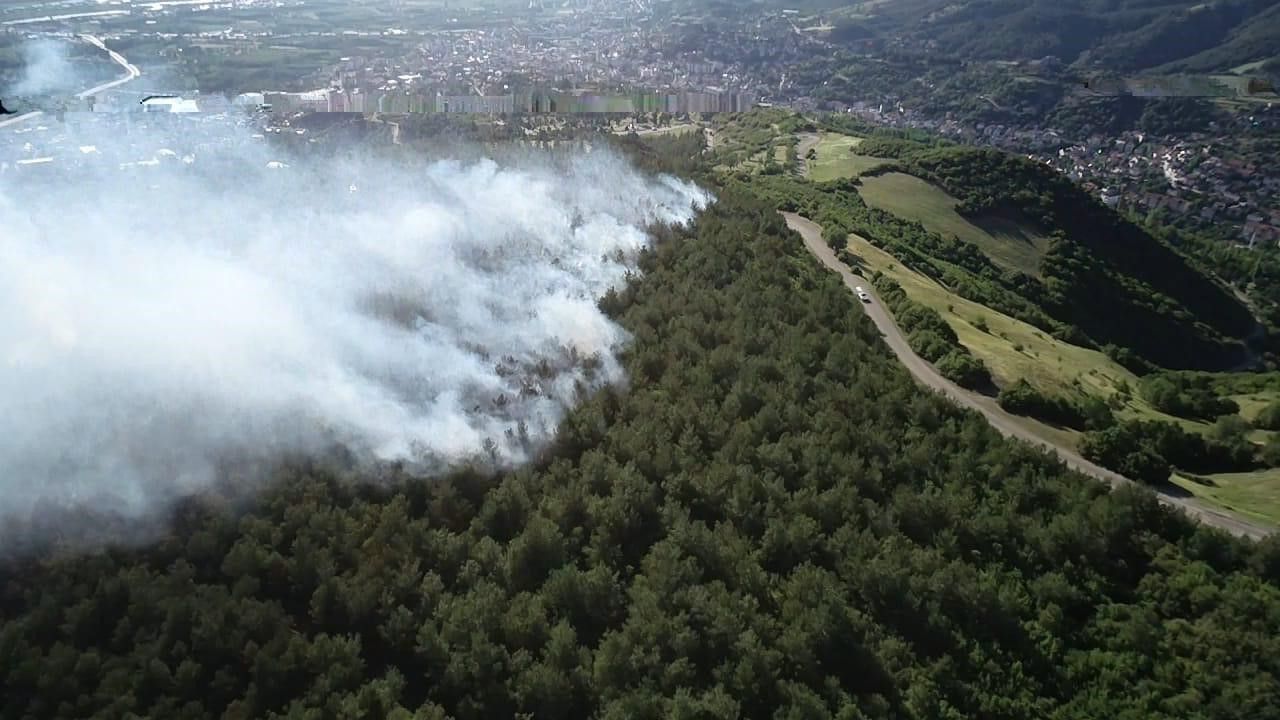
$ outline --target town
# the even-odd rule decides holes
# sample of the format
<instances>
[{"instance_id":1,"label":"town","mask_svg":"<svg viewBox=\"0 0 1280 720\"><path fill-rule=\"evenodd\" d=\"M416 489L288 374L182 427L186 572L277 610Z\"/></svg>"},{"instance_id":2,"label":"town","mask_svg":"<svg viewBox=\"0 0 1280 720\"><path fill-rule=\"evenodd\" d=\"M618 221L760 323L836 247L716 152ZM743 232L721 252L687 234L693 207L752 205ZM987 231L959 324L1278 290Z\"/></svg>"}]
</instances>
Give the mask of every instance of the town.
<instances>
[{"instance_id":1,"label":"town","mask_svg":"<svg viewBox=\"0 0 1280 720\"><path fill-rule=\"evenodd\" d=\"M1207 132L1162 135L1129 130L1074 137L1040 119L1015 123L971 121L910 105L894 93L853 85L836 99L820 91L825 82L802 72L809 62L835 52L825 17L789 10L748 12L713 24L679 4L636 0L586 0L554 5L533 0L511 22L484 8L445 6L439 14L417 15L392 4L391 26L349 10L295 0L270 6L255 2L195 3L162 2L140 7L119 8L4 21L10 32L58 32L66 17L75 17L115 44L154 53L162 78L196 67L216 90L131 85L90 99L93 111L129 109L149 93L182 95L192 101L187 108L220 114L235 106L264 108L280 118L307 111L393 115L409 113L478 113L499 116L528 113L596 113L621 116L655 112L687 118L718 112L739 112L761 105L850 113L878 125L926 130L962 142L992 146L1037 158L1076 180L1111 206L1199 229L1212 228L1242 244L1280 243L1280 180L1255 158L1239 156L1233 149L1240 136L1280 133L1280 108L1268 102ZM221 82L216 67L237 66L248 58L288 58L291 47L313 44L333 49L336 55L278 86L245 86L243 80ZM898 38L888 48L877 39L853 43L860 53L910 49ZM318 7L347 24L317 29ZM300 18L280 25L262 21L269 11L272 17Z\"/></svg>"}]
</instances>

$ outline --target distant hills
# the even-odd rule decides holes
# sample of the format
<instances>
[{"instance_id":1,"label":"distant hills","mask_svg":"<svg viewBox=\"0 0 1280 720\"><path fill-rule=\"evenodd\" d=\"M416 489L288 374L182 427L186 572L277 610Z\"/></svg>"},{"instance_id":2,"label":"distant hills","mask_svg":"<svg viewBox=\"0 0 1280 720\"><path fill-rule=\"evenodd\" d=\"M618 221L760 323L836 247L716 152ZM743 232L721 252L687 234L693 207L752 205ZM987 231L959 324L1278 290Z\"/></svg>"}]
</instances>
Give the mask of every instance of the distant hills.
<instances>
[{"instance_id":1,"label":"distant hills","mask_svg":"<svg viewBox=\"0 0 1280 720\"><path fill-rule=\"evenodd\" d=\"M855 44L878 38L896 52L923 52L940 59L946 57L976 61L1028 61L1051 57L1076 68L1130 73L1149 70L1164 72L1225 72L1245 66L1248 71L1274 75L1280 70L1280 6L1273 0L1220 0L1212 2L1181 0L871 0L850 3L833 0L746 0L742 2L719 0L687 0L682 4L714 15L739 16L750 9L794 10L803 15L819 15L834 28L827 37L838 43Z\"/></svg>"},{"instance_id":2,"label":"distant hills","mask_svg":"<svg viewBox=\"0 0 1280 720\"><path fill-rule=\"evenodd\" d=\"M1194 72L1228 71L1251 63L1270 64L1273 71L1280 56L1280 6L1271 0L1223 0L1205 3L1186 0L940 0L898 0L894 2L863 3L830 12L842 16L837 33L869 31L878 34L896 34L936 52L974 60L1032 60L1050 56L1083 69L1105 69L1123 73L1150 70Z\"/></svg>"}]
</instances>

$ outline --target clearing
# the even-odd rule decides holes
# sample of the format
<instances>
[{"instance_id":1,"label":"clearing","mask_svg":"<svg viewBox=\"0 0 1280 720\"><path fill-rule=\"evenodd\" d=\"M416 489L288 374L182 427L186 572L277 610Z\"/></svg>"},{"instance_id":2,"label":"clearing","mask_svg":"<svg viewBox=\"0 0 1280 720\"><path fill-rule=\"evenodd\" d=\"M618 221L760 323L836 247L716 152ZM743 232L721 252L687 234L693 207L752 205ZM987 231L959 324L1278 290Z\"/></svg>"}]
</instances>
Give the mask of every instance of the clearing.
<instances>
[{"instance_id":1,"label":"clearing","mask_svg":"<svg viewBox=\"0 0 1280 720\"><path fill-rule=\"evenodd\" d=\"M1201 476L1191 476L1187 474L1174 474L1172 482L1197 497L1232 511L1240 515L1273 523L1280 523L1280 468L1238 473L1224 473Z\"/></svg>"},{"instance_id":2,"label":"clearing","mask_svg":"<svg viewBox=\"0 0 1280 720\"><path fill-rule=\"evenodd\" d=\"M971 221L955 211L958 200L937 187L915 176L897 172L863 179L859 191L863 200L870 206L891 212L905 219L919 222L927 229L945 236L951 235L977 246L994 261L1005 267L1038 276L1040 262L1048 247L1048 239L1011 220L994 217Z\"/></svg>"},{"instance_id":3,"label":"clearing","mask_svg":"<svg viewBox=\"0 0 1280 720\"><path fill-rule=\"evenodd\" d=\"M869 170L891 161L887 158L859 155L853 151L862 142L863 138L823 131L814 147L815 159L806 161L806 172L811 179L817 182L849 177L856 177Z\"/></svg>"}]
</instances>

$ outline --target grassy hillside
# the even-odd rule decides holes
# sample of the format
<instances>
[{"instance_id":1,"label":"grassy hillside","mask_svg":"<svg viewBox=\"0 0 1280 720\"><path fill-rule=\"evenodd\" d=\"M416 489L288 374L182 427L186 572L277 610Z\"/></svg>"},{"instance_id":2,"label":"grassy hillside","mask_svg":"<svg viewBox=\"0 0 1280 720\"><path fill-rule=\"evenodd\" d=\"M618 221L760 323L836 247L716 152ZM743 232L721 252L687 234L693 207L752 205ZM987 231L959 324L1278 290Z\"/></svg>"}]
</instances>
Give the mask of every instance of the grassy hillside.
<instances>
[{"instance_id":1,"label":"grassy hillside","mask_svg":"<svg viewBox=\"0 0 1280 720\"><path fill-rule=\"evenodd\" d=\"M812 213L836 238L853 231L881 246L914 269L942 283L960 295L1003 312L1073 344L1104 349L1133 369L1148 363L1171 368L1218 369L1239 362L1244 350L1239 340L1255 327L1249 312L1233 296L1194 269L1178 253L1118 217L1073 186L1062 189L1047 184L1039 196L1025 187L1034 187L1041 169L1026 161L964 149L931 152L919 165L911 158L898 159L900 167L928 176L934 166L943 174L961 170L973 183L948 174L949 191L963 202L955 208L966 215L1003 217L1051 238L1038 277L1000 265L973 243L932 232L918 222L866 205L859 193L863 179L807 185L783 176L758 176L752 183L782 208Z\"/></svg>"},{"instance_id":2,"label":"grassy hillside","mask_svg":"<svg viewBox=\"0 0 1280 720\"><path fill-rule=\"evenodd\" d=\"M907 143L878 143L876 152L899 154L900 167L930 181L960 201L954 210L970 220L993 216L1015 221L1050 239L1039 266L1039 279L1000 278L1000 282L1059 321L1077 328L1096 344L1123 346L1153 364L1174 368L1231 366L1243 356L1239 341L1255 327L1251 314L1231 293L1195 269L1183 256L1139 227L1121 218L1067 179L1037 163L995 151L956 147L930 150ZM1004 241L1021 251L1026 245L1014 237ZM928 250L936 256L940 247Z\"/></svg>"},{"instance_id":3,"label":"grassy hillside","mask_svg":"<svg viewBox=\"0 0 1280 720\"><path fill-rule=\"evenodd\" d=\"M824 181L857 176L888 163L889 159L859 154L857 148L864 138L831 132L820 133L819 142L813 147L814 158L807 161L807 170L810 178L816 181Z\"/></svg>"},{"instance_id":4,"label":"grassy hillside","mask_svg":"<svg viewBox=\"0 0 1280 720\"><path fill-rule=\"evenodd\" d=\"M1031 325L960 296L938 282L902 264L898 259L856 234L848 237L848 257L865 273L878 272L894 280L911 299L937 311L954 330L960 342L990 370L996 384L1003 389L1023 379L1047 395L1078 401L1088 397L1105 399L1122 419L1170 421L1189 431L1202 434L1210 430L1210 423L1203 420L1184 418L1157 410L1139 393L1140 377L1099 351L1064 342ZM1238 402L1240 417L1252 422L1261 408L1280 398L1280 392L1268 391L1234 394L1224 389L1224 396ZM1079 435L1067 429L1051 430L1045 435L1073 446ZM1264 443L1272 434L1255 430L1252 440Z\"/></svg>"},{"instance_id":5,"label":"grassy hillside","mask_svg":"<svg viewBox=\"0 0 1280 720\"><path fill-rule=\"evenodd\" d=\"M1172 482L1195 496L1232 512L1267 522L1275 523L1280 521L1280 469L1270 468L1248 472L1220 473L1205 475L1194 475L1187 473L1175 474Z\"/></svg>"},{"instance_id":6,"label":"grassy hillside","mask_svg":"<svg viewBox=\"0 0 1280 720\"><path fill-rule=\"evenodd\" d=\"M1229 290L1161 239L1115 213L1069 180L1041 164L998 151L896 137L883 130L863 130L850 119L848 131L826 130L815 135L809 122L801 147L812 147L815 157L806 161L811 177L816 167L839 177L810 186L801 186L777 163L773 172L754 161L731 166L724 162L748 149L795 145L795 133L779 134L806 124L771 112L726 119L717 134L729 139L716 149L723 171L734 170L744 179L758 172L769 177L755 184L782 206L824 213L833 231L856 232L962 297L983 304L1075 345L1102 350L1134 371L1154 366L1176 369L1224 369L1238 365L1247 355L1242 341L1258 327L1250 310ZM833 168L835 162L854 150L863 158L876 158L877 165L851 178Z\"/></svg>"},{"instance_id":7,"label":"grassy hillside","mask_svg":"<svg viewBox=\"0 0 1280 720\"><path fill-rule=\"evenodd\" d=\"M882 175L864 178L859 187L859 194L868 205L920 223L928 230L944 235L951 235L976 246L998 263L1010 269L1038 276L1041 262L1048 250L1050 240L1034 230L1014 221L992 216L970 219L961 216L955 209L960 201L928 182L904 173L889 173Z\"/></svg>"}]
</instances>

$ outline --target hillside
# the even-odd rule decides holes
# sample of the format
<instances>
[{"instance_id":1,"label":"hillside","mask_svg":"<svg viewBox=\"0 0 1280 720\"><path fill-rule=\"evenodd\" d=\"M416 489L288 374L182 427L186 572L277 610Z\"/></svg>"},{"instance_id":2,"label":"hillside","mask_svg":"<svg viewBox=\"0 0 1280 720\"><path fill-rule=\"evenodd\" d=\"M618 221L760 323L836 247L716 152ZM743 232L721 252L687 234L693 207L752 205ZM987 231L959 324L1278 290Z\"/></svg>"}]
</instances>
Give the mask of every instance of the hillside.
<instances>
[{"instance_id":1,"label":"hillside","mask_svg":"<svg viewBox=\"0 0 1280 720\"><path fill-rule=\"evenodd\" d=\"M635 338L626 362L630 386L598 393L565 419L555 445L532 467L493 477L481 467L437 480L303 464L280 470L279 485L244 517L210 499L191 502L178 513L171 535L155 546L10 566L0 574L0 717L327 717L394 718L585 717L975 717L1015 720L1031 717L1258 718L1280 706L1280 540L1248 545L1171 515L1141 490L1110 493L915 385L835 278L822 272L770 208L726 190L690 232L668 232L630 285L601 303Z\"/></svg>"},{"instance_id":2,"label":"hillside","mask_svg":"<svg viewBox=\"0 0 1280 720\"><path fill-rule=\"evenodd\" d=\"M984 304L1073 344L1101 349L1135 370L1148 364L1175 369L1224 369L1238 364L1245 356L1241 340L1256 328L1250 312L1227 289L1208 278L1171 247L1109 209L1070 182L1042 165L999 152L954 146L938 148L874 136L857 145L858 153L896 160L864 171L859 177L805 186L788 177L764 176L752 182L785 209L805 208L827 219L822 224L857 233L892 253L907 265L969 299ZM927 181L939 191L922 192Z\"/></svg>"},{"instance_id":3,"label":"hillside","mask_svg":"<svg viewBox=\"0 0 1280 720\"><path fill-rule=\"evenodd\" d=\"M927 45L932 52L970 60L1035 60L1051 55L1064 63L1119 72L1135 72L1180 63L1181 68L1202 71L1224 71L1251 62L1280 57L1280 14L1270 0L1219 0L1207 3L1184 0L975 0L957 3L947 0L902 0L894 2L863 2L847 10L838 32L877 36L900 35Z\"/></svg>"},{"instance_id":4,"label":"hillside","mask_svg":"<svg viewBox=\"0 0 1280 720\"><path fill-rule=\"evenodd\" d=\"M946 117L968 124L984 123L1051 128L1076 142L1093 134L1135 130L1148 133L1207 131L1231 121L1236 111L1254 112L1275 100L1274 87L1280 87L1280 8L1268 0L1222 0L1206 3L1183 0L898 0L840 4L813 2L797 4L757 0L755 8L800 11L799 24L832 28L821 36L830 45L786 69L792 92L825 103L898 103L921 117L939 120ZM740 10L696 0L682 1L704 13L729 15ZM1152 82L1165 86L1160 96L1145 97Z\"/></svg>"},{"instance_id":5,"label":"hillside","mask_svg":"<svg viewBox=\"0 0 1280 720\"><path fill-rule=\"evenodd\" d=\"M1250 517L1280 522L1275 468L1280 467L1280 391L1271 374L1232 371L1244 358L1274 370L1276 339L1264 331L1275 315L1274 267L1207 239L1152 225L1134 225L1040 164L1001 153L957 146L920 133L871 128L841 115L813 118L820 131L800 133L798 144L814 151L782 172L744 165L725 172L727 181L754 192L776 207L816 219L841 261L870 281L914 352L959 386L992 397L1003 411L1039 420L1030 431L1045 441L1076 450L1108 468ZM1190 376L1158 370L1214 363L1221 372ZM1238 291L1259 312L1264 328L1235 295ZM830 181L806 181L821 170L836 176ZM1213 277L1233 282L1230 290Z\"/></svg>"},{"instance_id":6,"label":"hillside","mask_svg":"<svg viewBox=\"0 0 1280 720\"><path fill-rule=\"evenodd\" d=\"M1245 338L1255 325L1247 309L1226 290L1193 268L1184 257L1133 223L1128 222L1063 176L1039 164L994 151L948 149L918 153L908 160L907 165L961 199L960 214L972 217L1010 217L1024 222L1053 238L1040 264L1044 293L1040 304L1055 317L1077 327L1099 343L1125 346L1153 363L1168 367L1225 367L1241 359L1231 339Z\"/></svg>"}]
</instances>

